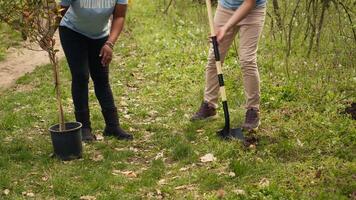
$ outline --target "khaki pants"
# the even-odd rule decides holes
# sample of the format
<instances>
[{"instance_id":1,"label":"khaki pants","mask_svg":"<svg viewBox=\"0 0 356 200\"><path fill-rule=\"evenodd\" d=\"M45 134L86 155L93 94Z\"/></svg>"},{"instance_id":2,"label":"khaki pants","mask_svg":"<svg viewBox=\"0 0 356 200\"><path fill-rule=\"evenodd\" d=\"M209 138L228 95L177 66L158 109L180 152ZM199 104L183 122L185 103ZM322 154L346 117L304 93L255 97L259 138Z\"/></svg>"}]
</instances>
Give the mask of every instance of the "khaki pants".
<instances>
[{"instance_id":1,"label":"khaki pants","mask_svg":"<svg viewBox=\"0 0 356 200\"><path fill-rule=\"evenodd\" d=\"M239 33L240 41L239 51L240 63L243 75L243 79L246 101L246 108L252 108L259 109L260 99L260 79L257 64L257 56L258 42L262 31L265 18L266 8L256 8L249 13L241 22L227 32L225 38L219 44L219 48L221 56L221 61L223 62L229 48L233 42L237 33ZM218 106L219 90L219 86L213 49L211 48L209 53L208 62L206 69L206 82L204 100L216 107ZM214 20L214 24L216 28L222 27L230 18L233 14L235 12L224 8L219 5L216 12Z\"/></svg>"}]
</instances>

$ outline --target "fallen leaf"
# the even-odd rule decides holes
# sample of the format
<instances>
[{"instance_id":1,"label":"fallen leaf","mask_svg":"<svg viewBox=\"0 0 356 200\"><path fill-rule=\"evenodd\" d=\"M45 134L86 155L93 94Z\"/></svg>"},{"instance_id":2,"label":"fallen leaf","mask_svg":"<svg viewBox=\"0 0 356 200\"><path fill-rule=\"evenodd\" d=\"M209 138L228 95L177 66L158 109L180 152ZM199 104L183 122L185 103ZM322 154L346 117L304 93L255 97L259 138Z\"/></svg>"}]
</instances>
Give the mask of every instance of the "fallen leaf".
<instances>
[{"instance_id":1,"label":"fallen leaf","mask_svg":"<svg viewBox=\"0 0 356 200\"><path fill-rule=\"evenodd\" d=\"M138 80L144 80L144 77L141 76L141 74L132 72L131 75L137 79Z\"/></svg>"},{"instance_id":2,"label":"fallen leaf","mask_svg":"<svg viewBox=\"0 0 356 200\"><path fill-rule=\"evenodd\" d=\"M130 178L135 178L138 176L132 171L123 171L120 173Z\"/></svg>"},{"instance_id":3,"label":"fallen leaf","mask_svg":"<svg viewBox=\"0 0 356 200\"><path fill-rule=\"evenodd\" d=\"M131 119L131 116L127 114L122 116L126 119Z\"/></svg>"},{"instance_id":4,"label":"fallen leaf","mask_svg":"<svg viewBox=\"0 0 356 200\"><path fill-rule=\"evenodd\" d=\"M9 195L10 191L9 189L5 189L3 192L3 193L5 196Z\"/></svg>"},{"instance_id":5,"label":"fallen leaf","mask_svg":"<svg viewBox=\"0 0 356 200\"><path fill-rule=\"evenodd\" d=\"M136 132L137 130L137 129L130 127L129 130L131 132Z\"/></svg>"},{"instance_id":6,"label":"fallen leaf","mask_svg":"<svg viewBox=\"0 0 356 200\"><path fill-rule=\"evenodd\" d=\"M163 152L158 153L155 157L155 160L157 160L161 158L163 158Z\"/></svg>"},{"instance_id":7,"label":"fallen leaf","mask_svg":"<svg viewBox=\"0 0 356 200\"><path fill-rule=\"evenodd\" d=\"M246 193L244 190L240 189L236 189L232 191L238 195L245 195Z\"/></svg>"},{"instance_id":8,"label":"fallen leaf","mask_svg":"<svg viewBox=\"0 0 356 200\"><path fill-rule=\"evenodd\" d=\"M235 177L237 175L233 172L230 172L229 175L229 177Z\"/></svg>"},{"instance_id":9,"label":"fallen leaf","mask_svg":"<svg viewBox=\"0 0 356 200\"><path fill-rule=\"evenodd\" d=\"M13 138L11 137L8 137L4 138L4 141L7 142L12 142L13 140Z\"/></svg>"},{"instance_id":10,"label":"fallen leaf","mask_svg":"<svg viewBox=\"0 0 356 200\"><path fill-rule=\"evenodd\" d=\"M137 148L131 147L128 149L136 153L139 151Z\"/></svg>"},{"instance_id":11,"label":"fallen leaf","mask_svg":"<svg viewBox=\"0 0 356 200\"><path fill-rule=\"evenodd\" d=\"M96 197L95 196L91 196L87 195L88 196L82 196L81 195L80 200L96 200Z\"/></svg>"},{"instance_id":12,"label":"fallen leaf","mask_svg":"<svg viewBox=\"0 0 356 200\"><path fill-rule=\"evenodd\" d=\"M183 167L178 170L184 172L182 171L186 171L190 168L188 167Z\"/></svg>"},{"instance_id":13,"label":"fallen leaf","mask_svg":"<svg viewBox=\"0 0 356 200\"><path fill-rule=\"evenodd\" d=\"M153 110L151 111L147 114L151 117L156 117L158 115L158 111Z\"/></svg>"},{"instance_id":14,"label":"fallen leaf","mask_svg":"<svg viewBox=\"0 0 356 200\"><path fill-rule=\"evenodd\" d=\"M158 181L158 184L161 185L165 185L166 184L166 180L164 179L162 179Z\"/></svg>"},{"instance_id":15,"label":"fallen leaf","mask_svg":"<svg viewBox=\"0 0 356 200\"><path fill-rule=\"evenodd\" d=\"M112 173L112 175L117 176L122 173L121 172L120 170L113 170Z\"/></svg>"},{"instance_id":16,"label":"fallen leaf","mask_svg":"<svg viewBox=\"0 0 356 200\"><path fill-rule=\"evenodd\" d=\"M50 178L48 176L44 176L40 179L42 179L42 181L46 181Z\"/></svg>"},{"instance_id":17,"label":"fallen leaf","mask_svg":"<svg viewBox=\"0 0 356 200\"><path fill-rule=\"evenodd\" d=\"M225 195L225 191L223 189L219 189L217 192L217 197L220 199L224 198Z\"/></svg>"},{"instance_id":18,"label":"fallen leaf","mask_svg":"<svg viewBox=\"0 0 356 200\"><path fill-rule=\"evenodd\" d=\"M120 104L120 106L125 107L129 106L127 105L129 104L124 101L121 101Z\"/></svg>"},{"instance_id":19,"label":"fallen leaf","mask_svg":"<svg viewBox=\"0 0 356 200\"><path fill-rule=\"evenodd\" d=\"M216 161L216 159L213 154L209 153L210 154L207 154L201 157L200 160L200 161L204 163Z\"/></svg>"},{"instance_id":20,"label":"fallen leaf","mask_svg":"<svg viewBox=\"0 0 356 200\"><path fill-rule=\"evenodd\" d=\"M95 154L97 155L94 155L91 159L96 162L98 162L104 160L104 156L100 154Z\"/></svg>"},{"instance_id":21,"label":"fallen leaf","mask_svg":"<svg viewBox=\"0 0 356 200\"><path fill-rule=\"evenodd\" d=\"M36 195L34 193L30 192L25 192L25 196L30 197L34 197Z\"/></svg>"},{"instance_id":22,"label":"fallen leaf","mask_svg":"<svg viewBox=\"0 0 356 200\"><path fill-rule=\"evenodd\" d=\"M152 192L148 192L146 196L147 196L148 199L153 199L154 197L154 193Z\"/></svg>"},{"instance_id":23,"label":"fallen leaf","mask_svg":"<svg viewBox=\"0 0 356 200\"><path fill-rule=\"evenodd\" d=\"M101 135L96 135L96 139L99 141L103 141L104 139L105 138Z\"/></svg>"},{"instance_id":24,"label":"fallen leaf","mask_svg":"<svg viewBox=\"0 0 356 200\"><path fill-rule=\"evenodd\" d=\"M269 186L270 184L269 180L267 178L263 178L259 183L259 185L261 188L265 188Z\"/></svg>"},{"instance_id":25,"label":"fallen leaf","mask_svg":"<svg viewBox=\"0 0 356 200\"><path fill-rule=\"evenodd\" d=\"M297 142L298 146L303 147L304 144L298 139L297 138Z\"/></svg>"},{"instance_id":26,"label":"fallen leaf","mask_svg":"<svg viewBox=\"0 0 356 200\"><path fill-rule=\"evenodd\" d=\"M175 187L175 190L194 190L194 185L181 185L183 186L179 186Z\"/></svg>"},{"instance_id":27,"label":"fallen leaf","mask_svg":"<svg viewBox=\"0 0 356 200\"><path fill-rule=\"evenodd\" d=\"M320 178L322 173L321 169L318 169L315 175L315 178Z\"/></svg>"}]
</instances>

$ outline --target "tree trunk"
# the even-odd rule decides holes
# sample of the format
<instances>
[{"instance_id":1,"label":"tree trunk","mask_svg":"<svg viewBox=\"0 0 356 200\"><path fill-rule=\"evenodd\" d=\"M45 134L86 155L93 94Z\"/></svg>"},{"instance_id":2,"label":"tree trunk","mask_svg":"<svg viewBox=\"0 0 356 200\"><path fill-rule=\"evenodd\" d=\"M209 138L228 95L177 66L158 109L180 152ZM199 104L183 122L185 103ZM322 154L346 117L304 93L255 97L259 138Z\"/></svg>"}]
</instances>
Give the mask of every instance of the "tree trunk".
<instances>
[{"instance_id":1,"label":"tree trunk","mask_svg":"<svg viewBox=\"0 0 356 200\"><path fill-rule=\"evenodd\" d=\"M329 4L329 1L331 0L323 0L322 10L318 26L318 29L316 37L316 43L317 51L319 52L320 41L321 33L324 21L325 15L325 13Z\"/></svg>"},{"instance_id":2,"label":"tree trunk","mask_svg":"<svg viewBox=\"0 0 356 200\"><path fill-rule=\"evenodd\" d=\"M65 130L64 114L63 109L61 97L60 83L59 76L59 66L58 59L56 55L56 53L53 49L48 51L49 57L53 68L54 82L55 87L57 104L58 108L59 124L59 130L61 131Z\"/></svg>"},{"instance_id":3,"label":"tree trunk","mask_svg":"<svg viewBox=\"0 0 356 200\"><path fill-rule=\"evenodd\" d=\"M283 28L283 24L281 16L280 11L278 0L273 0L273 4L274 12L276 16L277 25L280 30L284 29Z\"/></svg>"}]
</instances>

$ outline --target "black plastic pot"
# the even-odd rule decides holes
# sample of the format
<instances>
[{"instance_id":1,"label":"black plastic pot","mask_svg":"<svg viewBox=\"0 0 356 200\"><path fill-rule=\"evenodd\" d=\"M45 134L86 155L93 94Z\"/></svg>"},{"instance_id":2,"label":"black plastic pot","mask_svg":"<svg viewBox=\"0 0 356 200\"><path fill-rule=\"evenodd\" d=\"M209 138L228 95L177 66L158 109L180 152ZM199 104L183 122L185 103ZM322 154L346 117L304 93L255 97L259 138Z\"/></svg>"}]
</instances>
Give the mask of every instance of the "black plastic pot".
<instances>
[{"instance_id":1,"label":"black plastic pot","mask_svg":"<svg viewBox=\"0 0 356 200\"><path fill-rule=\"evenodd\" d=\"M82 157L82 143L81 132L82 124L78 122L69 122L64 124L66 127L64 131L60 131L59 128L59 124L52 126L49 130L51 134L51 136L54 152L54 156L55 156L62 160L66 161L76 159L78 159Z\"/></svg>"}]
</instances>

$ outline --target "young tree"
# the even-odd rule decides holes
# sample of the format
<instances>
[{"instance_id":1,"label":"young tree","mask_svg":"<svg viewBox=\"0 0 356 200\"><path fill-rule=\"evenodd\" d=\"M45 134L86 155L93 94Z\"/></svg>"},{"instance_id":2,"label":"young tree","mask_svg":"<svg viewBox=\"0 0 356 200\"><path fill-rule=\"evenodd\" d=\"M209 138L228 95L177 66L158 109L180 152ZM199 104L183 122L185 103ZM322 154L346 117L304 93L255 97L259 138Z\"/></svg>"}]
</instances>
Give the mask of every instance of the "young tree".
<instances>
[{"instance_id":1,"label":"young tree","mask_svg":"<svg viewBox=\"0 0 356 200\"><path fill-rule=\"evenodd\" d=\"M58 107L59 122L61 132L65 128L64 117L61 98L59 75L59 69L58 58L56 54L58 51L54 46L56 41L52 37L57 27L61 11L55 0L13 0L9 1L0 1L0 22L9 25L14 30L21 32L25 40L26 38L29 42L38 44L42 49L48 53L48 56L53 68L55 89L56 91L56 96Z\"/></svg>"}]
</instances>

